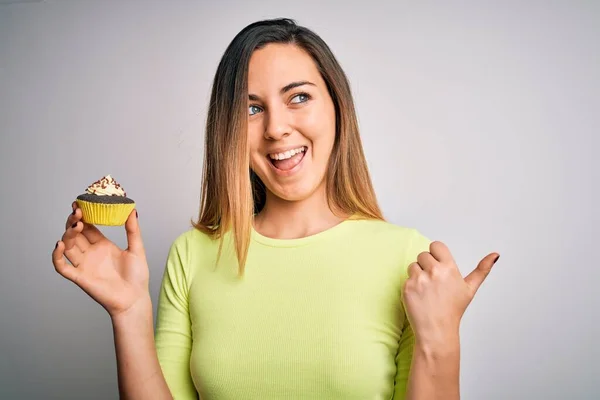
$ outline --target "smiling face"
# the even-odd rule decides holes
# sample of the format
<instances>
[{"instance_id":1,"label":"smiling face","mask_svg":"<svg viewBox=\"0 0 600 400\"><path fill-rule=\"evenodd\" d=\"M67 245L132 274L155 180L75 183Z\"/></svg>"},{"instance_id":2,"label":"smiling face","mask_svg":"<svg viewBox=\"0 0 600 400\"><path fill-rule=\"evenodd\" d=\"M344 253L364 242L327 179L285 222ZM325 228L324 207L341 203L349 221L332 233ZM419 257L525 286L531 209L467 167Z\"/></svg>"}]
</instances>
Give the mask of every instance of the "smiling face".
<instances>
[{"instance_id":1,"label":"smiling face","mask_svg":"<svg viewBox=\"0 0 600 400\"><path fill-rule=\"evenodd\" d=\"M307 199L324 186L324 180L335 138L335 108L324 81L310 55L297 46L289 44L268 44L263 48L255 51L251 56L248 73L248 134L251 168L267 187L267 199L272 195L287 201L298 201Z\"/></svg>"}]
</instances>

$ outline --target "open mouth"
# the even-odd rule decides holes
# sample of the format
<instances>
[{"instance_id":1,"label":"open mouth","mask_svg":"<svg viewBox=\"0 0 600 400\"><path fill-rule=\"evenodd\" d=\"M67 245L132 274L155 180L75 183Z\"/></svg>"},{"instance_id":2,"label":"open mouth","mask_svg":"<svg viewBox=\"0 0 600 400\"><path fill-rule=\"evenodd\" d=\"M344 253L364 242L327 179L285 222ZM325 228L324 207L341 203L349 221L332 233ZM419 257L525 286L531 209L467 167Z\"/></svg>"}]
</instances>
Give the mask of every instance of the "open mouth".
<instances>
[{"instance_id":1,"label":"open mouth","mask_svg":"<svg viewBox=\"0 0 600 400\"><path fill-rule=\"evenodd\" d=\"M281 153L268 154L267 157L273 166L277 169L281 171L290 171L298 165L303 159L308 149L306 146L300 146L300 147Z\"/></svg>"}]
</instances>

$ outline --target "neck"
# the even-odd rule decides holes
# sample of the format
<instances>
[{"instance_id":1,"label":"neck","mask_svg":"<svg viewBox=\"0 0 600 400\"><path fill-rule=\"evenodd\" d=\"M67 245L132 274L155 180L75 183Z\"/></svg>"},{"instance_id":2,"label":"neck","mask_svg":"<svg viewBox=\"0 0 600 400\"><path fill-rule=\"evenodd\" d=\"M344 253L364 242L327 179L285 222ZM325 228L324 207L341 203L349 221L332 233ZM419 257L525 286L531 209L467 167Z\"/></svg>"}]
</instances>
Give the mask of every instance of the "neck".
<instances>
[{"instance_id":1,"label":"neck","mask_svg":"<svg viewBox=\"0 0 600 400\"><path fill-rule=\"evenodd\" d=\"M347 217L334 214L328 205L325 185L321 185L319 189L308 198L300 201L289 201L282 199L267 191L265 206L261 211L254 219L254 227L256 231L265 236L280 239L295 239L313 235L328 229L342 222Z\"/></svg>"}]
</instances>

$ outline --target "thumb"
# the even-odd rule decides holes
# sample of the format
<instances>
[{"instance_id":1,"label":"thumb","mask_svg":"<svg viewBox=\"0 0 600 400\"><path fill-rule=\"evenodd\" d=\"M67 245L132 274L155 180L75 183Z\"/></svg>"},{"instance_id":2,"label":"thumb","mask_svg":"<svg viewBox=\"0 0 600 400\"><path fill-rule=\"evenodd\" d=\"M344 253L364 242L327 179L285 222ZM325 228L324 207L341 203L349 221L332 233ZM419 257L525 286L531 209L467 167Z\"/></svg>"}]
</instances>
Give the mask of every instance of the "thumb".
<instances>
[{"instance_id":1,"label":"thumb","mask_svg":"<svg viewBox=\"0 0 600 400\"><path fill-rule=\"evenodd\" d=\"M496 253L491 253L482 259L477 266L465 279L465 281L472 290L472 295L474 295L477 291L490 272L495 263L499 260L500 255Z\"/></svg>"},{"instance_id":2,"label":"thumb","mask_svg":"<svg viewBox=\"0 0 600 400\"><path fill-rule=\"evenodd\" d=\"M138 221L138 213L135 208L130 214L125 224L126 233L127 233L128 250L137 255L141 255L144 250L141 234Z\"/></svg>"}]
</instances>

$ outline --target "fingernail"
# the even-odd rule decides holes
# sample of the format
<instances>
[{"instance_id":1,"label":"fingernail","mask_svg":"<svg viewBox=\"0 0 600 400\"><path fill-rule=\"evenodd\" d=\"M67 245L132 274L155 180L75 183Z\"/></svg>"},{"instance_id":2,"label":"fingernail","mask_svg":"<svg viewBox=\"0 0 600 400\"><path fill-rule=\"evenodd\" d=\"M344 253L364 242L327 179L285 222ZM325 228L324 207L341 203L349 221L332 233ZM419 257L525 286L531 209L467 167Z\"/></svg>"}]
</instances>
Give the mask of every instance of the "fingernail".
<instances>
[{"instance_id":1,"label":"fingernail","mask_svg":"<svg viewBox=\"0 0 600 400\"><path fill-rule=\"evenodd\" d=\"M136 209L136 218L139 218L138 212Z\"/></svg>"},{"instance_id":2,"label":"fingernail","mask_svg":"<svg viewBox=\"0 0 600 400\"><path fill-rule=\"evenodd\" d=\"M500 256L499 254L494 261L493 263L495 264L498 260L499 260Z\"/></svg>"},{"instance_id":3,"label":"fingernail","mask_svg":"<svg viewBox=\"0 0 600 400\"><path fill-rule=\"evenodd\" d=\"M72 228L75 228L77 226L77 222L75 222L72 226Z\"/></svg>"},{"instance_id":4,"label":"fingernail","mask_svg":"<svg viewBox=\"0 0 600 400\"><path fill-rule=\"evenodd\" d=\"M56 242L55 246L55 250L58 246L58 242Z\"/></svg>"}]
</instances>

